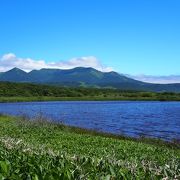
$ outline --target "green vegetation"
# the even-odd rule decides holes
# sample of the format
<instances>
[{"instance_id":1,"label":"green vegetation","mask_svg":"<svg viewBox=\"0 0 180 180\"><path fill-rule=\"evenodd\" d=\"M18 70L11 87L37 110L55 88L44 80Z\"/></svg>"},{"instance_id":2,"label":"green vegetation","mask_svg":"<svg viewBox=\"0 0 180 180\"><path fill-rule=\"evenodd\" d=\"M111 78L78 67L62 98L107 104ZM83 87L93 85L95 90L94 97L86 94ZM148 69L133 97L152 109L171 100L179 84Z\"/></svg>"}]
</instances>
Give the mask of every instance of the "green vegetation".
<instances>
[{"instance_id":1,"label":"green vegetation","mask_svg":"<svg viewBox=\"0 0 180 180\"><path fill-rule=\"evenodd\" d=\"M45 121L41 116L31 121L27 121L26 118L19 118L9 117L1 115L0 120L0 179L35 179L33 180L44 179L50 180L57 179L164 179L180 179L180 150L176 147L166 143L155 141L156 143L144 140L145 141L129 139L98 133L77 128L69 127L62 125L55 124Z\"/></svg>"},{"instance_id":2,"label":"green vegetation","mask_svg":"<svg viewBox=\"0 0 180 180\"><path fill-rule=\"evenodd\" d=\"M47 69L33 70L28 73L20 69L16 68L14 68L6 72L1 73L0 76L0 81L17 82L25 83L47 84L52 85L52 84L60 86L72 87L101 88L114 88L124 90L136 90L143 91L162 92L166 91L167 92L179 92L180 94L180 83L174 84L155 84L147 83L139 81L126 77L125 75L114 72L102 72L92 68L77 67L77 68L70 69L66 70L56 69Z\"/></svg>"},{"instance_id":3,"label":"green vegetation","mask_svg":"<svg viewBox=\"0 0 180 180\"><path fill-rule=\"evenodd\" d=\"M0 102L6 102L29 101L44 101L67 100L160 100L165 101L169 100L174 101L179 101L180 99L180 93L173 93L167 92L159 93L151 92L129 91L124 91L116 89L109 89L87 88L78 88L60 87L56 86L40 85L25 83L18 83L0 82Z\"/></svg>"}]
</instances>

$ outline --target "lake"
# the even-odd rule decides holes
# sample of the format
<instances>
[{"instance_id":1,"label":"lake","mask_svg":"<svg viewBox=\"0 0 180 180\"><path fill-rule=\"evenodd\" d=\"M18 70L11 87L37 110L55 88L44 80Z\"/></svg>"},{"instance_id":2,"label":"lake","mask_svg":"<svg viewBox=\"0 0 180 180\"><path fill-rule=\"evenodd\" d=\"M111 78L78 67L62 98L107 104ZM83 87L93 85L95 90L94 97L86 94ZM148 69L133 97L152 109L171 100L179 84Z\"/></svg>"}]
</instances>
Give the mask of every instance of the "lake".
<instances>
[{"instance_id":1,"label":"lake","mask_svg":"<svg viewBox=\"0 0 180 180\"><path fill-rule=\"evenodd\" d=\"M40 102L6 103L0 103L0 113L8 114L13 115L26 115L32 117L38 114L42 114L52 120L62 122L65 124L70 125L91 129L99 131L107 132L115 134L121 134L130 136L135 137L144 136L156 138L160 138L166 140L170 140L175 139L180 140L180 102L173 102L133 101L60 101L56 102Z\"/></svg>"}]
</instances>

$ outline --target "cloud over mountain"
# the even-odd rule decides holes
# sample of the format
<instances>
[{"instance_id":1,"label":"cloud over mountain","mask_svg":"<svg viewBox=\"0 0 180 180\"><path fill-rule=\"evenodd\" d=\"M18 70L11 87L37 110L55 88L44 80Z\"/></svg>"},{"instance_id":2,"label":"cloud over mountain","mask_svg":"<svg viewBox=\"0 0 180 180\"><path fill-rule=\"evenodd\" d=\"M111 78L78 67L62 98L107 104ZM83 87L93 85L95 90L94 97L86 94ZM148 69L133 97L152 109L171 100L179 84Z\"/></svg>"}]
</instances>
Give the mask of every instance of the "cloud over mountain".
<instances>
[{"instance_id":1,"label":"cloud over mountain","mask_svg":"<svg viewBox=\"0 0 180 180\"><path fill-rule=\"evenodd\" d=\"M154 83L165 84L177 83L180 83L180 75L174 75L164 76L160 76L144 75L129 75L127 76L137 80L150 83Z\"/></svg>"},{"instance_id":2,"label":"cloud over mountain","mask_svg":"<svg viewBox=\"0 0 180 180\"><path fill-rule=\"evenodd\" d=\"M35 69L38 70L43 68L70 69L77 67L91 67L100 71L104 72L108 72L113 71L113 68L102 65L101 63L96 57L92 56L83 57L75 58L65 61L49 62L48 63L43 60L36 60L29 58L21 58L12 53L8 53L0 57L0 72L4 72L9 70L15 67L19 68L28 72ZM180 75L161 76L143 75L125 75L127 76L134 79L145 82L154 83L166 84L169 83L180 83Z\"/></svg>"},{"instance_id":3,"label":"cloud over mountain","mask_svg":"<svg viewBox=\"0 0 180 180\"><path fill-rule=\"evenodd\" d=\"M3 55L0 59L0 72L3 72L11 69L15 67L19 68L26 71L30 71L35 69L48 68L68 69L69 69L77 67L91 67L104 72L108 72L114 70L110 67L107 67L101 64L101 63L96 57L92 56L85 57L73 58L69 60L66 61L52 62L47 63L43 60L36 60L29 58L21 58L12 53L10 53Z\"/></svg>"}]
</instances>

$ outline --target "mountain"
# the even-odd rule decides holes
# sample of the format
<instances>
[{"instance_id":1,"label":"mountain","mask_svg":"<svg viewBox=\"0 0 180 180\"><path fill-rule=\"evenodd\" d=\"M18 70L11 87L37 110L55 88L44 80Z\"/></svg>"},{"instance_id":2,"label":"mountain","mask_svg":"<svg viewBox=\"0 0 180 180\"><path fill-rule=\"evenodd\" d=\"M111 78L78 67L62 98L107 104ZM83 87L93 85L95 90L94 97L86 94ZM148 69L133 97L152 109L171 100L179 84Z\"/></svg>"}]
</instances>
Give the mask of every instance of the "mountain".
<instances>
[{"instance_id":1,"label":"mountain","mask_svg":"<svg viewBox=\"0 0 180 180\"><path fill-rule=\"evenodd\" d=\"M28 73L26 73L26 72L22 70L17 68L14 68L4 73L1 73L0 76L0 81L4 81L17 82L24 82L28 80Z\"/></svg>"},{"instance_id":2,"label":"mountain","mask_svg":"<svg viewBox=\"0 0 180 180\"><path fill-rule=\"evenodd\" d=\"M48 84L64 86L87 87L111 88L115 88L125 90L137 90L148 91L165 92L163 91L172 92L180 92L180 84L154 84L142 82L125 76L116 72L102 72L92 68L88 68L78 67L77 68L65 70L57 69L48 69L34 70L28 73L20 69L16 68L14 68L6 72L2 73L0 73L0 81L21 82L25 82L41 84Z\"/></svg>"}]
</instances>

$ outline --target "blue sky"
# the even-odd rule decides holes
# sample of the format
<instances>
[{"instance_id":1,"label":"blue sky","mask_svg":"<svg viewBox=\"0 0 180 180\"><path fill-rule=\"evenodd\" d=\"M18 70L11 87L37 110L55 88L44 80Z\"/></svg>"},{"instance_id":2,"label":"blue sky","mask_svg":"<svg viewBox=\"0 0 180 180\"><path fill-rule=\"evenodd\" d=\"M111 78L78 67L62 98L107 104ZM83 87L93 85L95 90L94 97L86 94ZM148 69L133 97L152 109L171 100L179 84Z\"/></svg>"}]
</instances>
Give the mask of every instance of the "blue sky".
<instances>
[{"instance_id":1,"label":"blue sky","mask_svg":"<svg viewBox=\"0 0 180 180\"><path fill-rule=\"evenodd\" d=\"M170 75L180 75L180 1L178 0L83 0L31 0L27 1L23 0L0 0L0 51L1 61L6 58L2 57L9 54L11 58L27 61L27 57L34 61L41 60L49 64L55 63L61 65L60 60L67 65L72 59L76 62L82 62L85 58L88 62L87 58L93 59L97 59L98 63L103 65L103 69L111 67L118 72L127 74ZM0 62L1 69L8 65L10 61L3 63Z\"/></svg>"}]
</instances>

